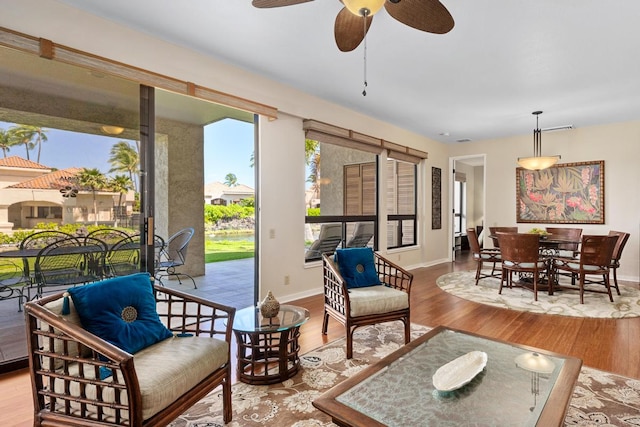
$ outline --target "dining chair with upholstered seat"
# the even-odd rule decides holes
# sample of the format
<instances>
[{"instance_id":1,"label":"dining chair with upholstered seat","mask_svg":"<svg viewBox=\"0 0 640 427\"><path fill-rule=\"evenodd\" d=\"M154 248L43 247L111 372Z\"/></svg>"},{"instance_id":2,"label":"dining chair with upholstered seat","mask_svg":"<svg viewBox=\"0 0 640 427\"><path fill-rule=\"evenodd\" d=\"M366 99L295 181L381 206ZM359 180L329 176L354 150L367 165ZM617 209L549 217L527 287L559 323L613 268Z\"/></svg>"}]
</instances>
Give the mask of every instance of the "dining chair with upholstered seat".
<instances>
[{"instance_id":1,"label":"dining chair with upholstered seat","mask_svg":"<svg viewBox=\"0 0 640 427\"><path fill-rule=\"evenodd\" d=\"M496 265L501 262L500 248L486 248L488 249L481 248L475 228L471 228L467 228L467 236L474 261L476 261L477 266L475 278L475 285L477 285L480 279L491 277L499 277L501 274L501 268L496 272ZM491 264L491 273L483 273L484 263Z\"/></svg>"},{"instance_id":2,"label":"dining chair with upholstered seat","mask_svg":"<svg viewBox=\"0 0 640 427\"><path fill-rule=\"evenodd\" d=\"M613 277L614 285L616 289L618 295L620 295L620 292L617 279L617 269L619 269L622 252L630 236L630 233L611 230L608 235L611 236L617 236L617 240L614 249L610 266L609 265L610 269L613 273Z\"/></svg>"},{"instance_id":3,"label":"dining chair with upholstered seat","mask_svg":"<svg viewBox=\"0 0 640 427\"><path fill-rule=\"evenodd\" d=\"M552 286L553 289L575 289L575 286L561 286L557 281L560 272L565 272L570 274L578 279L580 298L580 303L584 305L584 291L608 294L610 302L614 301L611 291L610 280L610 267L615 246L618 239L617 235L583 235L579 255L573 258L557 257L553 257L551 261L552 272L551 276L555 281ZM594 283L604 286L604 290L593 288ZM598 280L587 278L594 276L602 277Z\"/></svg>"},{"instance_id":4,"label":"dining chair with upholstered seat","mask_svg":"<svg viewBox=\"0 0 640 427\"><path fill-rule=\"evenodd\" d=\"M509 288L513 287L513 273L526 274L528 273L532 275L532 285L530 288L526 280L521 280L517 282L519 286L533 291L534 295L534 300L538 301L538 286L543 275L547 273L547 260L540 256L539 247L539 236L536 234L522 233L499 233L498 236L500 248L502 273L500 287L498 293L501 295L505 280Z\"/></svg>"},{"instance_id":5,"label":"dining chair with upholstered seat","mask_svg":"<svg viewBox=\"0 0 640 427\"><path fill-rule=\"evenodd\" d=\"M518 233L518 227L511 227L513 226L507 227L503 226L497 227L499 226L495 226L493 227L489 227L490 235L491 238L493 242L494 248L499 248L498 232L499 233Z\"/></svg>"},{"instance_id":6,"label":"dining chair with upholstered seat","mask_svg":"<svg viewBox=\"0 0 640 427\"><path fill-rule=\"evenodd\" d=\"M356 248L337 249L335 256L326 253L322 254L324 278L324 309L322 334L327 335L329 316L346 326L346 358L351 359L353 355L353 334L357 327L398 320L404 323L404 340L406 345L410 340L410 294L413 274L386 259L368 247Z\"/></svg>"},{"instance_id":7,"label":"dining chair with upholstered seat","mask_svg":"<svg viewBox=\"0 0 640 427\"><path fill-rule=\"evenodd\" d=\"M582 234L582 228L549 227L544 228L554 239L565 239L569 242L563 243L559 243L556 247L559 256L564 257L573 257L578 252L580 239Z\"/></svg>"}]
</instances>

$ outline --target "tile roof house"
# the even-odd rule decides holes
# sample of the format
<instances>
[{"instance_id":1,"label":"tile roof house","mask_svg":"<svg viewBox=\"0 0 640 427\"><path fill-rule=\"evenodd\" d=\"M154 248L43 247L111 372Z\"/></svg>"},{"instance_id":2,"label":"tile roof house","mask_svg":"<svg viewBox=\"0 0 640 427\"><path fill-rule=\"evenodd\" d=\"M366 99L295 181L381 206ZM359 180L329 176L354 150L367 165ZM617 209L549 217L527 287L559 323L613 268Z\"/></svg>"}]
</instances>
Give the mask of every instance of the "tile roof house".
<instances>
[{"instance_id":1,"label":"tile roof house","mask_svg":"<svg viewBox=\"0 0 640 427\"><path fill-rule=\"evenodd\" d=\"M210 204L225 205L237 203L244 199L250 198L255 196L255 189L243 184L238 184L232 187L217 181L205 185L204 192L204 200L205 204Z\"/></svg>"},{"instance_id":2,"label":"tile roof house","mask_svg":"<svg viewBox=\"0 0 640 427\"><path fill-rule=\"evenodd\" d=\"M75 188L75 178L84 169L79 167L57 170L17 156L12 156L0 159L0 228L0 232L9 232L18 228L27 229L33 228L40 223L52 223L61 224L83 222L92 222L96 220L93 214L93 193L88 189ZM100 191L95 194L98 208L97 221L101 223L113 223L113 211L118 202L118 193ZM128 212L132 208L133 195L127 197Z\"/></svg>"}]
</instances>

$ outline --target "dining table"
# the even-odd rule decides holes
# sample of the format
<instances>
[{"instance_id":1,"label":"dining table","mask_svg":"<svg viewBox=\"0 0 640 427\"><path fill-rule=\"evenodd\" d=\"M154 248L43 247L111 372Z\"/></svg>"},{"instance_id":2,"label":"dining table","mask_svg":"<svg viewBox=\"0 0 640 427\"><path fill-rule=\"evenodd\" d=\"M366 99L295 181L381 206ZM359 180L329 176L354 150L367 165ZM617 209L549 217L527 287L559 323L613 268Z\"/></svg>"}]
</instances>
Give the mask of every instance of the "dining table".
<instances>
[{"instance_id":1,"label":"dining table","mask_svg":"<svg viewBox=\"0 0 640 427\"><path fill-rule=\"evenodd\" d=\"M578 249L582 239L574 239L564 236L555 236L552 234L547 234L545 235L540 235L539 242L539 251L541 256L547 265L547 271L546 288L544 285L539 289L544 290L548 290L549 295L553 295L555 290L553 284L557 282L557 278L551 278L552 272L551 266L552 258L560 256L562 252L560 248L561 245L574 245ZM527 282L532 281L532 277L530 273L520 273L519 275L520 281ZM580 251L576 250L573 254L567 253L567 257L573 257ZM491 234L490 238L498 238L498 234Z\"/></svg>"}]
</instances>

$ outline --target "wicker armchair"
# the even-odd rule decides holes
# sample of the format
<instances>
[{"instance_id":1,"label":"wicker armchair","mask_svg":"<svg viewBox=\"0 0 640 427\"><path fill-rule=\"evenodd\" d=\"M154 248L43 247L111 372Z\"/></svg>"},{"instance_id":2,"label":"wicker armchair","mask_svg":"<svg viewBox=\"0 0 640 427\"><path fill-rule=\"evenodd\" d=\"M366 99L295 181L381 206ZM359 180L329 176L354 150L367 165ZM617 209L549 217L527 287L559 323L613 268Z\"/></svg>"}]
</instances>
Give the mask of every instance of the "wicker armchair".
<instances>
[{"instance_id":1,"label":"wicker armchair","mask_svg":"<svg viewBox=\"0 0 640 427\"><path fill-rule=\"evenodd\" d=\"M331 255L322 254L324 275L324 313L322 333L327 334L329 315L346 327L346 349L347 359L351 359L353 355L353 334L355 329L362 326L397 320L404 322L404 332L405 344L410 341L410 291L413 277L411 273L392 263L378 254L374 252L374 260L377 272L381 282L387 286L373 286L365 288L347 289L347 285ZM390 303L384 304L381 299L385 299ZM377 303L372 304L373 299L378 299ZM393 309L384 309L385 306Z\"/></svg>"},{"instance_id":2,"label":"wicker armchair","mask_svg":"<svg viewBox=\"0 0 640 427\"><path fill-rule=\"evenodd\" d=\"M81 426L162 426L166 425L218 386L222 386L224 422L231 422L231 375L230 350L231 334L235 308L221 305L156 285L155 290L157 311L162 323L175 335L137 352L135 356L84 330L71 300L70 314L63 315L63 294L59 293L25 304L27 320L28 348L35 412L34 425ZM111 370L107 379L101 374L104 369Z\"/></svg>"}]
</instances>

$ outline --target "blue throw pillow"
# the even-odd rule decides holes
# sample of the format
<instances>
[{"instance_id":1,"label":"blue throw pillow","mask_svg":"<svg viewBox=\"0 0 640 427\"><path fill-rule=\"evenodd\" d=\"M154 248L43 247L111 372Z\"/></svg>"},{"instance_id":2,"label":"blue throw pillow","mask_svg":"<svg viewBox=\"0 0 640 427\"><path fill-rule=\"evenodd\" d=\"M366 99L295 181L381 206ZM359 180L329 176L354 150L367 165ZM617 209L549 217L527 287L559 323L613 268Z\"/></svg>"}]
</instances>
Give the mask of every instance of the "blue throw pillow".
<instances>
[{"instance_id":1,"label":"blue throw pillow","mask_svg":"<svg viewBox=\"0 0 640 427\"><path fill-rule=\"evenodd\" d=\"M372 286L381 284L378 274L375 267L374 256L373 250L367 246L362 248L353 248L337 249L335 255L334 259L338 265L340 272L346 283L348 288L352 288Z\"/></svg>"},{"instance_id":2,"label":"blue throw pillow","mask_svg":"<svg viewBox=\"0 0 640 427\"><path fill-rule=\"evenodd\" d=\"M172 332L162 324L156 310L156 302L149 274L144 272L131 275L118 277L68 289L83 326L86 330L103 339L132 354L160 341L173 336Z\"/></svg>"}]
</instances>

